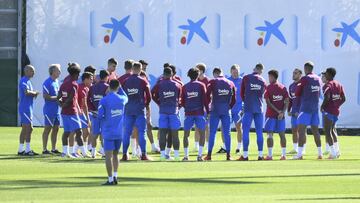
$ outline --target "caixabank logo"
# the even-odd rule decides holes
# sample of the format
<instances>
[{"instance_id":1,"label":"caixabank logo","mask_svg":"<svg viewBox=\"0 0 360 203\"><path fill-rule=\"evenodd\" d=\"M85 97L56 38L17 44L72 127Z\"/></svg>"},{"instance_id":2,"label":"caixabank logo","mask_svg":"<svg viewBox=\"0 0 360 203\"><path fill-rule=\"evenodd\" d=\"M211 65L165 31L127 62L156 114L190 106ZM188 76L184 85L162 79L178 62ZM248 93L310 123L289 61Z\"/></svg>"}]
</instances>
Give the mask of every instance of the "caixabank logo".
<instances>
[{"instance_id":1,"label":"caixabank logo","mask_svg":"<svg viewBox=\"0 0 360 203\"><path fill-rule=\"evenodd\" d=\"M298 20L297 16L293 15L276 18L266 19L261 18L247 13L244 17L244 48L248 49L248 50L260 48L264 49L268 47L275 48L285 48L295 50L298 48Z\"/></svg>"},{"instance_id":2,"label":"caixabank logo","mask_svg":"<svg viewBox=\"0 0 360 203\"><path fill-rule=\"evenodd\" d=\"M330 16L322 16L321 21L321 46L324 51L331 50L337 50L340 48L347 48L360 47L360 26L358 26L360 19L345 20L340 20L334 17Z\"/></svg>"},{"instance_id":3,"label":"caixabank logo","mask_svg":"<svg viewBox=\"0 0 360 203\"><path fill-rule=\"evenodd\" d=\"M217 13L203 16L191 17L180 17L171 12L169 12L167 16L167 46L170 48L181 47L204 46L204 45L219 49L221 45L221 16Z\"/></svg>"},{"instance_id":4,"label":"caixabank logo","mask_svg":"<svg viewBox=\"0 0 360 203\"><path fill-rule=\"evenodd\" d=\"M102 12L90 11L90 44L92 47L96 47L116 45L124 45L126 46L131 45L139 47L144 47L144 16L143 12L140 12L127 15L111 15Z\"/></svg>"}]
</instances>

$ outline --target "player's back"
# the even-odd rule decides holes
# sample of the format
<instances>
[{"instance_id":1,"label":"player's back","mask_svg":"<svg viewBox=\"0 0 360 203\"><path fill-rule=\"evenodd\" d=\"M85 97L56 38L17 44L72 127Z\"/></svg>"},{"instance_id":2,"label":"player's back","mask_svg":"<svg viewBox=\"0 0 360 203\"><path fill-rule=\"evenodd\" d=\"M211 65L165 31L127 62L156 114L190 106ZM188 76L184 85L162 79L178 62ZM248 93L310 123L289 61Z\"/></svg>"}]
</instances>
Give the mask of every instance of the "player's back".
<instances>
[{"instance_id":1,"label":"player's back","mask_svg":"<svg viewBox=\"0 0 360 203\"><path fill-rule=\"evenodd\" d=\"M324 88L324 94L329 94L330 98L329 102L328 103L324 108L325 111L329 113L333 114L337 116L340 114L339 109L343 102L342 99L342 95L343 97L345 93L344 92L343 87L339 82L335 80L332 80L330 81L324 85L323 90Z\"/></svg>"},{"instance_id":2,"label":"player's back","mask_svg":"<svg viewBox=\"0 0 360 203\"><path fill-rule=\"evenodd\" d=\"M289 95L291 106L291 113L298 113L300 109L300 100L296 95L296 90L298 83L299 82L293 82L289 87Z\"/></svg>"},{"instance_id":3,"label":"player's back","mask_svg":"<svg viewBox=\"0 0 360 203\"><path fill-rule=\"evenodd\" d=\"M179 97L181 89L180 85L175 81L170 79L163 79L161 80L160 80L158 85L159 103L159 107L160 113L167 114L174 114L178 113L179 103Z\"/></svg>"},{"instance_id":4,"label":"player's back","mask_svg":"<svg viewBox=\"0 0 360 203\"><path fill-rule=\"evenodd\" d=\"M185 107L184 105L185 112L201 111L203 114L204 112L203 100L206 95L205 94L205 85L199 81L190 81L190 82L184 85L183 90L184 95L183 96Z\"/></svg>"},{"instance_id":5,"label":"player's back","mask_svg":"<svg viewBox=\"0 0 360 203\"><path fill-rule=\"evenodd\" d=\"M252 73L245 76L242 83L244 92L242 93L244 97L243 99L244 105L244 110L245 112L256 113L260 113L262 112L263 100L263 95L266 87L266 83L263 77L256 73Z\"/></svg>"},{"instance_id":6,"label":"player's back","mask_svg":"<svg viewBox=\"0 0 360 203\"><path fill-rule=\"evenodd\" d=\"M101 106L99 110L99 118L101 119L102 123L102 133L104 137L104 139L117 139L121 138L123 130L123 122L124 108L125 106L128 101L128 99L126 95L120 95L116 93L110 92L109 94L104 97L101 101Z\"/></svg>"},{"instance_id":7,"label":"player's back","mask_svg":"<svg viewBox=\"0 0 360 203\"><path fill-rule=\"evenodd\" d=\"M98 106L99 103L101 99L105 96L109 86L105 81L100 81L94 85L91 86L89 93L90 100L92 104L95 109L93 110L97 110Z\"/></svg>"},{"instance_id":8,"label":"player's back","mask_svg":"<svg viewBox=\"0 0 360 203\"><path fill-rule=\"evenodd\" d=\"M311 73L301 78L300 83L299 85L302 86L302 92L300 96L301 105L300 110L300 111L308 113L318 112L318 108L320 95L320 86L321 82L320 81L320 77L313 73Z\"/></svg>"},{"instance_id":9,"label":"player's back","mask_svg":"<svg viewBox=\"0 0 360 203\"><path fill-rule=\"evenodd\" d=\"M233 89L234 88L233 83L224 77L222 76L221 76L214 79L209 82L208 91L211 91L207 94L211 94L212 96L211 111L221 115L225 113L228 113L228 110L230 110L230 105L233 94L234 94Z\"/></svg>"},{"instance_id":10,"label":"player's back","mask_svg":"<svg viewBox=\"0 0 360 203\"><path fill-rule=\"evenodd\" d=\"M126 105L125 109L125 113L128 115L136 115L144 113L145 103L145 94L146 88L149 88L146 79L142 77L135 74L133 74L124 81L123 87L124 91L125 91L129 101Z\"/></svg>"}]
</instances>

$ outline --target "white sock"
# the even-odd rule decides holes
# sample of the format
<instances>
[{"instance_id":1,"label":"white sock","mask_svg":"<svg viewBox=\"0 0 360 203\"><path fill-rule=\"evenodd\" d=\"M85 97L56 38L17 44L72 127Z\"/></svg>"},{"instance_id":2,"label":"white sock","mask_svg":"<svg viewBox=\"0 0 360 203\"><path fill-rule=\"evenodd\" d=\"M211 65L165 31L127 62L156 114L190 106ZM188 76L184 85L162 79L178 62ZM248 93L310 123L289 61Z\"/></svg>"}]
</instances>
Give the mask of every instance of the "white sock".
<instances>
[{"instance_id":1,"label":"white sock","mask_svg":"<svg viewBox=\"0 0 360 203\"><path fill-rule=\"evenodd\" d=\"M142 151L140 146L138 146L137 149L137 153L136 154L140 156L142 155Z\"/></svg>"},{"instance_id":2,"label":"white sock","mask_svg":"<svg viewBox=\"0 0 360 203\"><path fill-rule=\"evenodd\" d=\"M258 151L258 155L259 157L263 157L263 151Z\"/></svg>"},{"instance_id":3,"label":"white sock","mask_svg":"<svg viewBox=\"0 0 360 203\"><path fill-rule=\"evenodd\" d=\"M68 154L69 154L68 150L68 146L67 145L63 145L63 153L67 155Z\"/></svg>"},{"instance_id":4,"label":"white sock","mask_svg":"<svg viewBox=\"0 0 360 203\"><path fill-rule=\"evenodd\" d=\"M336 152L338 155L340 153L339 146L338 142L334 142L334 144L333 145Z\"/></svg>"},{"instance_id":5,"label":"white sock","mask_svg":"<svg viewBox=\"0 0 360 203\"><path fill-rule=\"evenodd\" d=\"M109 177L108 176L108 181L111 182L113 182L114 178L113 180L113 176Z\"/></svg>"},{"instance_id":6,"label":"white sock","mask_svg":"<svg viewBox=\"0 0 360 203\"><path fill-rule=\"evenodd\" d=\"M273 149L274 148L270 147L268 149L268 156L271 157L273 156ZM260 155L259 154L259 156L260 156Z\"/></svg>"},{"instance_id":7,"label":"white sock","mask_svg":"<svg viewBox=\"0 0 360 203\"><path fill-rule=\"evenodd\" d=\"M205 143L204 147L208 148L208 142L205 142Z\"/></svg>"},{"instance_id":8,"label":"white sock","mask_svg":"<svg viewBox=\"0 0 360 203\"><path fill-rule=\"evenodd\" d=\"M337 155L334 145L328 147L330 147L330 152L333 157L336 157Z\"/></svg>"},{"instance_id":9,"label":"white sock","mask_svg":"<svg viewBox=\"0 0 360 203\"><path fill-rule=\"evenodd\" d=\"M246 158L248 157L248 151L244 151L243 153L243 157Z\"/></svg>"},{"instance_id":10,"label":"white sock","mask_svg":"<svg viewBox=\"0 0 360 203\"><path fill-rule=\"evenodd\" d=\"M80 146L79 148L83 156L87 156L87 154L85 148L85 144L84 146Z\"/></svg>"},{"instance_id":11,"label":"white sock","mask_svg":"<svg viewBox=\"0 0 360 203\"><path fill-rule=\"evenodd\" d=\"M77 153L79 148L80 147L76 144L73 149L73 153Z\"/></svg>"},{"instance_id":12,"label":"white sock","mask_svg":"<svg viewBox=\"0 0 360 203\"><path fill-rule=\"evenodd\" d=\"M118 176L117 170L116 172L113 172L113 177L117 178Z\"/></svg>"},{"instance_id":13,"label":"white sock","mask_svg":"<svg viewBox=\"0 0 360 203\"><path fill-rule=\"evenodd\" d=\"M304 147L300 147L300 145L298 148L297 157L299 157L303 156L303 151Z\"/></svg>"},{"instance_id":14,"label":"white sock","mask_svg":"<svg viewBox=\"0 0 360 203\"><path fill-rule=\"evenodd\" d=\"M94 147L92 147L91 151L91 155L94 157L96 154L96 148Z\"/></svg>"},{"instance_id":15,"label":"white sock","mask_svg":"<svg viewBox=\"0 0 360 203\"><path fill-rule=\"evenodd\" d=\"M242 146L242 142L238 142L237 146L237 150L238 148L241 152Z\"/></svg>"},{"instance_id":16,"label":"white sock","mask_svg":"<svg viewBox=\"0 0 360 203\"><path fill-rule=\"evenodd\" d=\"M30 144L31 143L27 142L25 144L25 151L26 153L30 151L31 151Z\"/></svg>"},{"instance_id":17,"label":"white sock","mask_svg":"<svg viewBox=\"0 0 360 203\"><path fill-rule=\"evenodd\" d=\"M199 147L199 142L197 141L195 141L195 148L198 149Z\"/></svg>"},{"instance_id":18,"label":"white sock","mask_svg":"<svg viewBox=\"0 0 360 203\"><path fill-rule=\"evenodd\" d=\"M136 149L137 149L136 145L137 147L136 143L136 139L135 138L131 138L130 145L131 143L132 153L135 154L137 153Z\"/></svg>"},{"instance_id":19,"label":"white sock","mask_svg":"<svg viewBox=\"0 0 360 203\"><path fill-rule=\"evenodd\" d=\"M306 144L303 145L303 150L302 154L305 154L306 148Z\"/></svg>"},{"instance_id":20,"label":"white sock","mask_svg":"<svg viewBox=\"0 0 360 203\"><path fill-rule=\"evenodd\" d=\"M184 148L184 156L187 157L188 157L189 153L189 149L188 148Z\"/></svg>"},{"instance_id":21,"label":"white sock","mask_svg":"<svg viewBox=\"0 0 360 203\"><path fill-rule=\"evenodd\" d=\"M87 149L87 150L91 150L92 148L92 144L88 144Z\"/></svg>"},{"instance_id":22,"label":"white sock","mask_svg":"<svg viewBox=\"0 0 360 203\"><path fill-rule=\"evenodd\" d=\"M293 143L293 147L294 151L296 151L297 153L298 149L298 143Z\"/></svg>"},{"instance_id":23,"label":"white sock","mask_svg":"<svg viewBox=\"0 0 360 203\"><path fill-rule=\"evenodd\" d=\"M24 150L24 144L21 144L20 142L18 152L23 152Z\"/></svg>"},{"instance_id":24,"label":"white sock","mask_svg":"<svg viewBox=\"0 0 360 203\"><path fill-rule=\"evenodd\" d=\"M322 150L322 148L321 147L317 147L318 151L318 156L322 156L323 155Z\"/></svg>"},{"instance_id":25,"label":"white sock","mask_svg":"<svg viewBox=\"0 0 360 203\"><path fill-rule=\"evenodd\" d=\"M330 151L330 147L328 143L326 143L325 151L328 152Z\"/></svg>"},{"instance_id":26,"label":"white sock","mask_svg":"<svg viewBox=\"0 0 360 203\"><path fill-rule=\"evenodd\" d=\"M100 149L100 152L103 156L105 154L104 149L102 146Z\"/></svg>"},{"instance_id":27,"label":"white sock","mask_svg":"<svg viewBox=\"0 0 360 203\"><path fill-rule=\"evenodd\" d=\"M226 150L227 150L225 145L224 142L222 148Z\"/></svg>"},{"instance_id":28,"label":"white sock","mask_svg":"<svg viewBox=\"0 0 360 203\"><path fill-rule=\"evenodd\" d=\"M202 156L203 149L204 147L203 146L199 146L198 156Z\"/></svg>"},{"instance_id":29,"label":"white sock","mask_svg":"<svg viewBox=\"0 0 360 203\"><path fill-rule=\"evenodd\" d=\"M165 151L163 150L159 153L161 153L161 157L165 157Z\"/></svg>"},{"instance_id":30,"label":"white sock","mask_svg":"<svg viewBox=\"0 0 360 203\"><path fill-rule=\"evenodd\" d=\"M74 147L69 147L69 153L74 153L73 148Z\"/></svg>"},{"instance_id":31,"label":"white sock","mask_svg":"<svg viewBox=\"0 0 360 203\"><path fill-rule=\"evenodd\" d=\"M165 150L165 154L169 156L170 156L170 154L171 148L166 148Z\"/></svg>"},{"instance_id":32,"label":"white sock","mask_svg":"<svg viewBox=\"0 0 360 203\"><path fill-rule=\"evenodd\" d=\"M282 156L286 156L286 148L282 148Z\"/></svg>"},{"instance_id":33,"label":"white sock","mask_svg":"<svg viewBox=\"0 0 360 203\"><path fill-rule=\"evenodd\" d=\"M174 150L174 157L177 158L179 157L179 150Z\"/></svg>"},{"instance_id":34,"label":"white sock","mask_svg":"<svg viewBox=\"0 0 360 203\"><path fill-rule=\"evenodd\" d=\"M152 146L152 150L155 151L156 150L156 146L155 143L152 143L151 146Z\"/></svg>"}]
</instances>

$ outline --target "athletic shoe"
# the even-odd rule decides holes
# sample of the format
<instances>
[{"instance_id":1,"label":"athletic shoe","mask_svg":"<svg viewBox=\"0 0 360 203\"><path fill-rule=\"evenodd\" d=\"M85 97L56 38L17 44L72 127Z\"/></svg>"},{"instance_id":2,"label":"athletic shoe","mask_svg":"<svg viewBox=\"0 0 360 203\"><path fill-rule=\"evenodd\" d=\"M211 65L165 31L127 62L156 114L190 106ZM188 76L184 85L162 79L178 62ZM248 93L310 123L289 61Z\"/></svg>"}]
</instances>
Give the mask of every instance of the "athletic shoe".
<instances>
[{"instance_id":1,"label":"athletic shoe","mask_svg":"<svg viewBox=\"0 0 360 203\"><path fill-rule=\"evenodd\" d=\"M30 152L25 152L24 155L27 156L33 156L40 155L32 150L28 151Z\"/></svg>"},{"instance_id":2,"label":"athletic shoe","mask_svg":"<svg viewBox=\"0 0 360 203\"><path fill-rule=\"evenodd\" d=\"M231 161L232 159L230 155L226 155L226 159L227 161Z\"/></svg>"},{"instance_id":3,"label":"athletic shoe","mask_svg":"<svg viewBox=\"0 0 360 203\"><path fill-rule=\"evenodd\" d=\"M296 154L293 158L293 160L303 160L303 156L297 156Z\"/></svg>"},{"instance_id":4,"label":"athletic shoe","mask_svg":"<svg viewBox=\"0 0 360 203\"><path fill-rule=\"evenodd\" d=\"M59 152L56 148L55 150L51 150L51 153L54 154L61 154L61 152Z\"/></svg>"},{"instance_id":5,"label":"athletic shoe","mask_svg":"<svg viewBox=\"0 0 360 203\"><path fill-rule=\"evenodd\" d=\"M155 154L159 154L160 152L160 148L159 147L155 147L154 149L153 147L151 152Z\"/></svg>"},{"instance_id":6,"label":"athletic shoe","mask_svg":"<svg viewBox=\"0 0 360 203\"><path fill-rule=\"evenodd\" d=\"M258 156L258 161L260 161L264 160L264 157L262 157Z\"/></svg>"},{"instance_id":7,"label":"athletic shoe","mask_svg":"<svg viewBox=\"0 0 360 203\"><path fill-rule=\"evenodd\" d=\"M188 157L184 157L182 160L183 161L185 162L190 160L189 159Z\"/></svg>"},{"instance_id":8,"label":"athletic shoe","mask_svg":"<svg viewBox=\"0 0 360 203\"><path fill-rule=\"evenodd\" d=\"M336 156L328 155L330 156L326 159L331 160L337 159L337 157Z\"/></svg>"},{"instance_id":9,"label":"athletic shoe","mask_svg":"<svg viewBox=\"0 0 360 203\"><path fill-rule=\"evenodd\" d=\"M118 183L117 177L113 177L113 181L114 185L117 185Z\"/></svg>"},{"instance_id":10,"label":"athletic shoe","mask_svg":"<svg viewBox=\"0 0 360 203\"><path fill-rule=\"evenodd\" d=\"M226 153L226 150L222 147L216 152L219 153Z\"/></svg>"},{"instance_id":11,"label":"athletic shoe","mask_svg":"<svg viewBox=\"0 0 360 203\"><path fill-rule=\"evenodd\" d=\"M281 156L280 160L286 160L286 156Z\"/></svg>"},{"instance_id":12,"label":"athletic shoe","mask_svg":"<svg viewBox=\"0 0 360 203\"><path fill-rule=\"evenodd\" d=\"M128 161L129 159L128 155L127 154L123 154L123 155L120 161Z\"/></svg>"},{"instance_id":13,"label":"athletic shoe","mask_svg":"<svg viewBox=\"0 0 360 203\"><path fill-rule=\"evenodd\" d=\"M246 158L243 156L241 156L237 159L235 160L240 161L248 161L249 159L247 156Z\"/></svg>"},{"instance_id":14,"label":"athletic shoe","mask_svg":"<svg viewBox=\"0 0 360 203\"><path fill-rule=\"evenodd\" d=\"M265 160L272 160L274 159L270 156L266 156Z\"/></svg>"},{"instance_id":15,"label":"athletic shoe","mask_svg":"<svg viewBox=\"0 0 360 203\"><path fill-rule=\"evenodd\" d=\"M41 153L44 155L50 155L52 153L50 151L46 150L45 150Z\"/></svg>"},{"instance_id":16,"label":"athletic shoe","mask_svg":"<svg viewBox=\"0 0 360 203\"><path fill-rule=\"evenodd\" d=\"M298 153L294 148L293 150L287 153L288 154L297 154Z\"/></svg>"},{"instance_id":17,"label":"athletic shoe","mask_svg":"<svg viewBox=\"0 0 360 203\"><path fill-rule=\"evenodd\" d=\"M114 182L110 182L108 181L102 184L104 186L108 186L115 185Z\"/></svg>"},{"instance_id":18,"label":"athletic shoe","mask_svg":"<svg viewBox=\"0 0 360 203\"><path fill-rule=\"evenodd\" d=\"M322 160L323 158L323 156L321 155L317 157L318 160Z\"/></svg>"},{"instance_id":19,"label":"athletic shoe","mask_svg":"<svg viewBox=\"0 0 360 203\"><path fill-rule=\"evenodd\" d=\"M152 161L152 159L146 155L142 155L140 160L145 161Z\"/></svg>"},{"instance_id":20,"label":"athletic shoe","mask_svg":"<svg viewBox=\"0 0 360 203\"><path fill-rule=\"evenodd\" d=\"M336 158L339 158L341 154L339 151L336 156L338 157Z\"/></svg>"},{"instance_id":21,"label":"athletic shoe","mask_svg":"<svg viewBox=\"0 0 360 203\"><path fill-rule=\"evenodd\" d=\"M201 162L205 160L200 156L198 156L197 159L198 162Z\"/></svg>"},{"instance_id":22,"label":"athletic shoe","mask_svg":"<svg viewBox=\"0 0 360 203\"><path fill-rule=\"evenodd\" d=\"M240 149L236 149L236 154L239 154L240 153Z\"/></svg>"},{"instance_id":23,"label":"athletic shoe","mask_svg":"<svg viewBox=\"0 0 360 203\"><path fill-rule=\"evenodd\" d=\"M81 158L81 155L80 155L76 153L71 153L70 155L75 158Z\"/></svg>"},{"instance_id":24,"label":"athletic shoe","mask_svg":"<svg viewBox=\"0 0 360 203\"><path fill-rule=\"evenodd\" d=\"M18 152L17 155L19 156L23 156L25 153L25 151L21 151L23 152Z\"/></svg>"},{"instance_id":25,"label":"athletic shoe","mask_svg":"<svg viewBox=\"0 0 360 203\"><path fill-rule=\"evenodd\" d=\"M211 156L207 155L202 159L205 161L211 161L211 159L212 161Z\"/></svg>"},{"instance_id":26,"label":"athletic shoe","mask_svg":"<svg viewBox=\"0 0 360 203\"><path fill-rule=\"evenodd\" d=\"M173 158L169 155L165 155L165 159L168 160L173 160Z\"/></svg>"}]
</instances>

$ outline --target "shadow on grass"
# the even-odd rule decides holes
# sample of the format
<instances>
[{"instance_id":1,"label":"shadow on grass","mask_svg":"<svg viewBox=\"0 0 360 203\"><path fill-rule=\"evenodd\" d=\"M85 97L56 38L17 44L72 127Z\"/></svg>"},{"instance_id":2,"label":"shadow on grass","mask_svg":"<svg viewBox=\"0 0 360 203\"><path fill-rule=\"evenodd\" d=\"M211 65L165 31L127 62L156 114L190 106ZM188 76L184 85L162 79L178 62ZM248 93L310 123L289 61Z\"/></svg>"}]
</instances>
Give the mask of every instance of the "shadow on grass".
<instances>
[{"instance_id":1,"label":"shadow on grass","mask_svg":"<svg viewBox=\"0 0 360 203\"><path fill-rule=\"evenodd\" d=\"M220 177L212 178L181 178L163 178L141 177L119 177L119 182L145 182L152 183L156 182L169 183L190 183L211 184L228 184L232 185L243 184L263 184L268 183L270 182L246 181L242 181L236 180L242 178L240 177L228 177L224 178ZM97 180L104 179L104 177L71 177L77 179ZM232 180L222 180L224 179L234 179Z\"/></svg>"},{"instance_id":2,"label":"shadow on grass","mask_svg":"<svg viewBox=\"0 0 360 203\"><path fill-rule=\"evenodd\" d=\"M327 197L329 198L323 197L324 198L319 197L321 198L305 198L289 199L280 199L280 201L318 201L335 200L360 200L360 197Z\"/></svg>"},{"instance_id":3,"label":"shadow on grass","mask_svg":"<svg viewBox=\"0 0 360 203\"><path fill-rule=\"evenodd\" d=\"M102 187L106 187L101 185L103 183L107 180L106 177L102 177L102 178L96 181L90 182L92 181L88 181L86 182L77 180L73 177L74 181L69 181L47 180L0 180L0 191L9 190L22 190L33 189L54 188L81 188ZM116 186L123 187L129 187L138 186L141 184L134 183L128 184L130 183L123 183Z\"/></svg>"}]
</instances>

